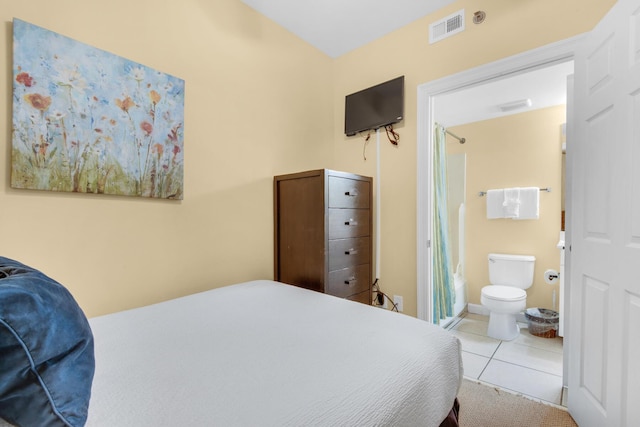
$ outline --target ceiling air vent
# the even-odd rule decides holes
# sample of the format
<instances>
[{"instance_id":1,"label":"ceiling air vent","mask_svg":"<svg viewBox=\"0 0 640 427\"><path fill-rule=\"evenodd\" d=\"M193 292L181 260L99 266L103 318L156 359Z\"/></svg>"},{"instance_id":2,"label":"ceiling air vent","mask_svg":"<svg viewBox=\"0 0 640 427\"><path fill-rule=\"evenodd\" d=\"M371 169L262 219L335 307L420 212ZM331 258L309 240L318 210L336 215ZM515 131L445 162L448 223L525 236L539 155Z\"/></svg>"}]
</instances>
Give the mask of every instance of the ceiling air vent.
<instances>
[{"instance_id":1,"label":"ceiling air vent","mask_svg":"<svg viewBox=\"0 0 640 427\"><path fill-rule=\"evenodd\" d=\"M430 35L429 40L431 44L453 35L462 31L465 29L464 18L464 10L461 10L453 14L431 24L430 27Z\"/></svg>"}]
</instances>

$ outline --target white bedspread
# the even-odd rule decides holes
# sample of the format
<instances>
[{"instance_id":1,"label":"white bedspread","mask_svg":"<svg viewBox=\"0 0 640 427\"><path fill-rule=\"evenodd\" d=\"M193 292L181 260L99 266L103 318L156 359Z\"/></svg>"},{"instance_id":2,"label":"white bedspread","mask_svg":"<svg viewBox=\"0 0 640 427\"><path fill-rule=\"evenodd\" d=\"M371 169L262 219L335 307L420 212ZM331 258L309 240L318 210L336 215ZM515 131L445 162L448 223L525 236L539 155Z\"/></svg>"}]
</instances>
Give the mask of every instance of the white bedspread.
<instances>
[{"instance_id":1,"label":"white bedspread","mask_svg":"<svg viewBox=\"0 0 640 427\"><path fill-rule=\"evenodd\" d=\"M271 281L253 281L193 295L158 304L90 319L95 339L96 370L87 426L128 427L169 426L438 426L450 410L463 376L459 341L446 331L412 317Z\"/></svg>"}]
</instances>

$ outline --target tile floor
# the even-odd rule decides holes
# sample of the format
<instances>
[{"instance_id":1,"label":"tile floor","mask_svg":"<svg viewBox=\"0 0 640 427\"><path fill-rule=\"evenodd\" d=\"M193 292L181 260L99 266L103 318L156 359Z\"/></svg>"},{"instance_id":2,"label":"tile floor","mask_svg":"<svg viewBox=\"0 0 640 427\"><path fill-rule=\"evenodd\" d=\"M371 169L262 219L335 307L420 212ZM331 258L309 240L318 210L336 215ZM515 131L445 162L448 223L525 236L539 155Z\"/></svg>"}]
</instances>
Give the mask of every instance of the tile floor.
<instances>
[{"instance_id":1,"label":"tile floor","mask_svg":"<svg viewBox=\"0 0 640 427\"><path fill-rule=\"evenodd\" d=\"M521 331L519 337L512 341L500 341L487 336L488 317L475 314L463 313L446 328L461 340L465 377L478 380L546 402L558 405L563 405L562 381L563 341L560 337L551 339L533 336L528 331L526 323L520 324Z\"/></svg>"}]
</instances>

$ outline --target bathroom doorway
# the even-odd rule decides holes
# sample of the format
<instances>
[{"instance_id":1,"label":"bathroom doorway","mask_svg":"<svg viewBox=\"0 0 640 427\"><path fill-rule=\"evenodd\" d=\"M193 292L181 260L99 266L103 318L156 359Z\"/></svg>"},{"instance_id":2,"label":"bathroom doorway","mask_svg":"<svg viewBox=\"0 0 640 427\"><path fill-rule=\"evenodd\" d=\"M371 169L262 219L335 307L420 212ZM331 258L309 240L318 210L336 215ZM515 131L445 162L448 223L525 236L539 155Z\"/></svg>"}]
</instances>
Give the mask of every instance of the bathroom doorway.
<instances>
[{"instance_id":1,"label":"bathroom doorway","mask_svg":"<svg viewBox=\"0 0 640 427\"><path fill-rule=\"evenodd\" d=\"M484 314L480 301L480 289L489 283L487 257L488 253L507 253L536 256L536 268L533 286L527 290L527 306L559 311L559 282L549 285L543 280L546 270L560 271L561 253L557 247L563 227L563 148L566 119L567 79L573 72L573 61L565 61L512 76L508 76L458 91L436 96L434 100L434 119L454 135L447 138L446 153L448 159L450 243L454 257L459 254L464 263L454 262L454 272L464 272L470 313ZM548 190L540 192L539 218L535 220L515 221L508 219L487 219L485 191L491 189L508 187L537 187ZM463 174L450 164L461 156L465 157ZM462 199L457 198L456 188L469 188ZM457 221L462 206L464 218L459 227ZM466 180L462 185L456 184L462 175ZM464 232L459 240L459 231Z\"/></svg>"},{"instance_id":2,"label":"bathroom doorway","mask_svg":"<svg viewBox=\"0 0 640 427\"><path fill-rule=\"evenodd\" d=\"M433 156L433 135L437 97L443 95L457 92L517 75L573 60L574 52L584 36L577 36L487 64L420 85L417 90L418 106L417 164L417 257L419 261L417 265L417 317L429 322L432 317L431 260L432 212L432 189L433 184L431 163ZM471 190L467 188L467 198L471 197Z\"/></svg>"},{"instance_id":3,"label":"bathroom doorway","mask_svg":"<svg viewBox=\"0 0 640 427\"><path fill-rule=\"evenodd\" d=\"M428 262L418 264L418 318L429 320L431 313L429 306L432 297L429 280L430 272L428 268L431 249L429 245L430 230L429 226L431 214L430 197L429 160L431 155L431 131L433 123L442 115L438 109L444 104L444 95L449 95L500 81L506 78L517 76L532 71L536 71L572 61L575 48L580 41L580 36L502 60L422 85L418 87L418 244L418 258ZM476 100L459 101L452 110L461 115L461 106ZM472 189L467 188L466 201L478 196ZM465 122L481 121L481 119L465 119L457 123L452 122L454 127L460 126ZM494 108L499 102L498 97L491 95L475 99L486 98L494 101ZM466 145L475 143L464 134L455 134L466 139ZM555 188L556 194L561 194L564 201L565 195L562 188ZM467 229L466 233L467 239L473 239L473 232ZM445 118L441 118L443 125L450 127ZM544 183L530 183L535 186L544 186ZM560 226L557 227L556 238L559 236ZM557 249L554 256L560 257L560 253ZM553 253L553 247L549 247L548 252ZM454 138L450 144L458 144ZM467 164L467 169L475 166ZM544 168L544 162L538 166ZM499 115L494 109L493 114ZM518 138L515 133L512 138ZM556 301L558 307L561 301ZM560 208L557 215L561 215ZM510 90L503 93L512 93ZM566 379L562 383L566 385Z\"/></svg>"}]
</instances>

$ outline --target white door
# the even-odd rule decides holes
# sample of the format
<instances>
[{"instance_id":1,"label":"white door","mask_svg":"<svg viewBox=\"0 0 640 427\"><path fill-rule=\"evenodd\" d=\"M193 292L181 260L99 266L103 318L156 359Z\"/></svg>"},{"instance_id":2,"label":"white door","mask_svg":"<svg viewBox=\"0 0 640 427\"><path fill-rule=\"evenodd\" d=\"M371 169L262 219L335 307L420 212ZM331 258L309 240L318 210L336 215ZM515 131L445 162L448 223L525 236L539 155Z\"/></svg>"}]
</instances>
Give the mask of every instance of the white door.
<instances>
[{"instance_id":1,"label":"white door","mask_svg":"<svg viewBox=\"0 0 640 427\"><path fill-rule=\"evenodd\" d=\"M592 32L575 55L575 116L573 141L568 139L567 154L572 156L571 186L572 192L569 245L571 258L568 349L570 356L568 371L568 409L580 426L640 426L640 0L619 0Z\"/></svg>"}]
</instances>

